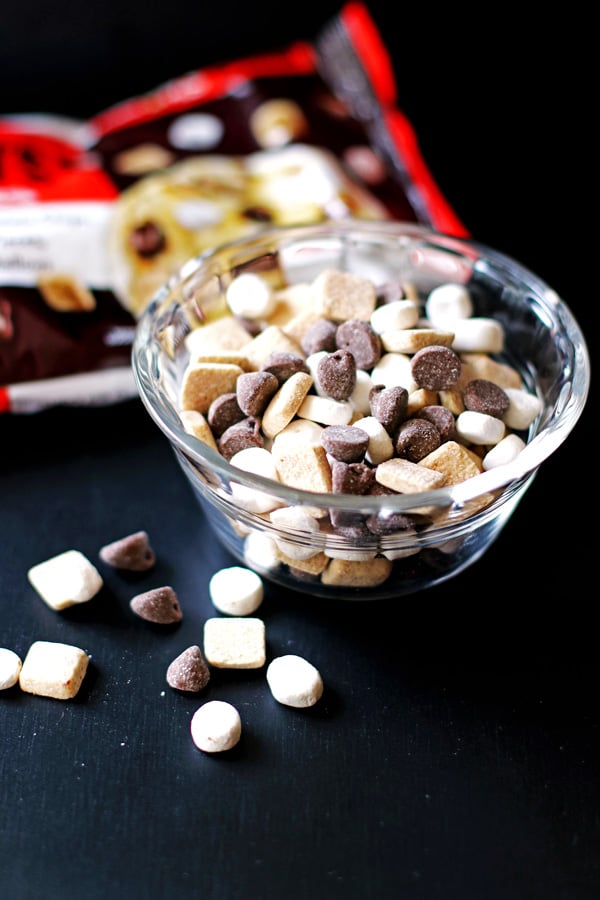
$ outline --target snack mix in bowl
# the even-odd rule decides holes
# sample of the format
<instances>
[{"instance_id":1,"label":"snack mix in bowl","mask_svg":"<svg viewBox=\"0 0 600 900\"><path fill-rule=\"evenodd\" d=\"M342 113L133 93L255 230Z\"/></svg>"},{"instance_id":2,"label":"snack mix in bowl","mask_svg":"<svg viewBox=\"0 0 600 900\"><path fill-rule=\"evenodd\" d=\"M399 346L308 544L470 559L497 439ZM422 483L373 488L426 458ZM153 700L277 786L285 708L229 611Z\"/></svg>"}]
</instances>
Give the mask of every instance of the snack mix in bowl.
<instances>
[{"instance_id":1,"label":"snack mix in bowl","mask_svg":"<svg viewBox=\"0 0 600 900\"><path fill-rule=\"evenodd\" d=\"M570 310L551 288L516 261L473 241L453 238L413 224L348 221L268 230L217 248L188 261L154 297L139 318L133 352L135 380L146 410L169 441L215 534L238 561L279 585L325 597L376 599L412 594L451 578L479 559L500 533L543 462L563 444L582 414L589 390L590 366L585 340Z\"/></svg>"}]
</instances>

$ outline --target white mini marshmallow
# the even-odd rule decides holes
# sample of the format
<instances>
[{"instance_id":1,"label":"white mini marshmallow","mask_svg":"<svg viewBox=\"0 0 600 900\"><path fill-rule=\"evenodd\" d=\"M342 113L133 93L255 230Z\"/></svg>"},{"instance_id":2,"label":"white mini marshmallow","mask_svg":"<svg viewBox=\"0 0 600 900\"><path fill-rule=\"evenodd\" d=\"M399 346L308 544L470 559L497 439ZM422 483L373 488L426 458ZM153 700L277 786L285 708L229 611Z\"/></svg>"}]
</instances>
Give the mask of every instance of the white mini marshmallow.
<instances>
[{"instance_id":1,"label":"white mini marshmallow","mask_svg":"<svg viewBox=\"0 0 600 900\"><path fill-rule=\"evenodd\" d=\"M270 521L285 533L294 532L305 533L307 537L303 538L302 534L295 536L295 540L284 540L278 537L274 539L281 552L291 559L301 560L311 558L321 551L323 541L315 541L314 536L320 533L319 523L316 518L300 507L281 507L270 512Z\"/></svg>"},{"instance_id":2,"label":"white mini marshmallow","mask_svg":"<svg viewBox=\"0 0 600 900\"><path fill-rule=\"evenodd\" d=\"M315 705L322 696L324 688L322 678L318 670L308 661L298 655L290 654L274 658L267 668L266 677L272 695L281 704L296 708L306 708Z\"/></svg>"},{"instance_id":3,"label":"white mini marshmallow","mask_svg":"<svg viewBox=\"0 0 600 900\"><path fill-rule=\"evenodd\" d=\"M456 321L470 318L473 313L473 304L470 294L464 285L452 283L446 283L438 286L429 293L425 305L426 317L434 327L449 327L454 330L453 326Z\"/></svg>"},{"instance_id":4,"label":"white mini marshmallow","mask_svg":"<svg viewBox=\"0 0 600 900\"><path fill-rule=\"evenodd\" d=\"M487 414L468 410L461 413L456 420L456 429L459 437L463 442L486 445L495 445L505 436L506 427L503 421Z\"/></svg>"},{"instance_id":5,"label":"white mini marshmallow","mask_svg":"<svg viewBox=\"0 0 600 900\"><path fill-rule=\"evenodd\" d=\"M299 417L311 420L323 425L345 425L349 424L352 418L354 411L352 404L348 401L340 401L325 397L316 395L308 394L297 411Z\"/></svg>"},{"instance_id":6,"label":"white mini marshmallow","mask_svg":"<svg viewBox=\"0 0 600 900\"><path fill-rule=\"evenodd\" d=\"M510 403L507 411L503 417L504 423L510 428L516 430L523 430L529 427L542 410L543 405L541 400L535 395L527 392L526 390L513 388L503 388L509 399Z\"/></svg>"},{"instance_id":7,"label":"white mini marshmallow","mask_svg":"<svg viewBox=\"0 0 600 900\"><path fill-rule=\"evenodd\" d=\"M208 753L214 753L226 751L234 747L240 740L242 729L241 720L238 710L231 704L224 701L213 700L205 703L193 714L190 725L192 739L197 748Z\"/></svg>"},{"instance_id":8,"label":"white mini marshmallow","mask_svg":"<svg viewBox=\"0 0 600 900\"><path fill-rule=\"evenodd\" d=\"M12 650L5 648L0 648L0 690L5 690L15 685L18 681L22 666L21 658Z\"/></svg>"},{"instance_id":9,"label":"white mini marshmallow","mask_svg":"<svg viewBox=\"0 0 600 900\"><path fill-rule=\"evenodd\" d=\"M520 453L526 445L525 441L517 435L513 433L507 435L493 447L487 453L483 458L482 465L484 470L488 470L498 466L506 464L513 461Z\"/></svg>"},{"instance_id":10,"label":"white mini marshmallow","mask_svg":"<svg viewBox=\"0 0 600 900\"><path fill-rule=\"evenodd\" d=\"M87 602L103 588L103 579L93 564L79 550L68 550L30 568L27 574L28 580L48 606L58 611L76 604Z\"/></svg>"},{"instance_id":11,"label":"white mini marshmallow","mask_svg":"<svg viewBox=\"0 0 600 900\"><path fill-rule=\"evenodd\" d=\"M356 383L349 400L353 407L355 412L361 415L369 415L371 411L369 396L370 391L373 386L373 381L369 373L362 369L356 369Z\"/></svg>"},{"instance_id":12,"label":"white mini marshmallow","mask_svg":"<svg viewBox=\"0 0 600 900\"><path fill-rule=\"evenodd\" d=\"M319 350L307 356L305 362L313 379L313 387L317 394L321 396L326 396L318 378L317 371L318 373L318 366L321 360L330 354L325 350Z\"/></svg>"},{"instance_id":13,"label":"white mini marshmallow","mask_svg":"<svg viewBox=\"0 0 600 900\"><path fill-rule=\"evenodd\" d=\"M231 566L216 571L210 579L208 588L211 600L216 609L225 614L236 616L243 616L250 615L260 607L264 598L264 588L262 580L258 574L250 569L239 566Z\"/></svg>"},{"instance_id":14,"label":"white mini marshmallow","mask_svg":"<svg viewBox=\"0 0 600 900\"><path fill-rule=\"evenodd\" d=\"M474 317L469 319L461 319L453 322L454 338L452 344L452 349L458 352L501 353L504 346L504 330L501 324L494 319L481 317Z\"/></svg>"},{"instance_id":15,"label":"white mini marshmallow","mask_svg":"<svg viewBox=\"0 0 600 900\"><path fill-rule=\"evenodd\" d=\"M267 317L274 309L277 302L271 287L263 278L253 273L243 273L233 280L226 291L226 300L230 310L233 314L244 318L259 319Z\"/></svg>"},{"instance_id":16,"label":"white mini marshmallow","mask_svg":"<svg viewBox=\"0 0 600 900\"><path fill-rule=\"evenodd\" d=\"M386 387L399 385L405 388L410 393L416 390L418 387L412 375L411 362L411 357L407 354L391 352L383 354L379 361L371 371L371 377L374 385L382 384Z\"/></svg>"},{"instance_id":17,"label":"white mini marshmallow","mask_svg":"<svg viewBox=\"0 0 600 900\"><path fill-rule=\"evenodd\" d=\"M273 438L273 448L278 447L285 447L298 446L300 443L304 446L321 446L321 437L323 430L323 426L311 421L307 419L294 419Z\"/></svg>"},{"instance_id":18,"label":"white mini marshmallow","mask_svg":"<svg viewBox=\"0 0 600 900\"><path fill-rule=\"evenodd\" d=\"M376 308L371 315L370 322L373 331L380 335L387 331L391 331L415 327L419 318L419 310L418 305L411 300L405 299L399 299Z\"/></svg>"},{"instance_id":19,"label":"white mini marshmallow","mask_svg":"<svg viewBox=\"0 0 600 900\"><path fill-rule=\"evenodd\" d=\"M391 438L386 430L379 420L372 416L366 416L353 422L353 426L361 429L369 435L369 443L365 456L368 461L375 465L392 458L394 451L393 443Z\"/></svg>"},{"instance_id":20,"label":"white mini marshmallow","mask_svg":"<svg viewBox=\"0 0 600 900\"><path fill-rule=\"evenodd\" d=\"M276 482L279 480L275 463L271 454L267 449L259 447L248 447L233 455L230 461L231 465L244 471L262 476ZM231 481L231 488L232 494L241 505L250 512L265 513L281 505L278 499L262 491Z\"/></svg>"},{"instance_id":21,"label":"white mini marshmallow","mask_svg":"<svg viewBox=\"0 0 600 900\"><path fill-rule=\"evenodd\" d=\"M248 565L254 569L267 573L279 566L280 562L275 541L268 535L262 532L255 530L249 532L244 541L244 560Z\"/></svg>"}]
</instances>

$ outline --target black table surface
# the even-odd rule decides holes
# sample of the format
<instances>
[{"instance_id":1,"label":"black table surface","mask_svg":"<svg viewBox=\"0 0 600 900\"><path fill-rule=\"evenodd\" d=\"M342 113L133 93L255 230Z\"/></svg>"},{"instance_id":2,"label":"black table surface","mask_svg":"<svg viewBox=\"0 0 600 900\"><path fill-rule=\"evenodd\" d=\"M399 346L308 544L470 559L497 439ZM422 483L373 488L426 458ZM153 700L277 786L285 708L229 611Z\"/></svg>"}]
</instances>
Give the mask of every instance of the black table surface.
<instances>
[{"instance_id":1,"label":"black table surface","mask_svg":"<svg viewBox=\"0 0 600 900\"><path fill-rule=\"evenodd\" d=\"M268 656L297 653L317 665L326 684L322 700L310 710L295 710L275 703L261 671L215 671L202 696L178 693L165 684L166 667L181 650L201 642L204 620L215 613L207 591L211 573L235 562L215 540L170 450L137 399L98 409L62 409L0 417L0 644L24 656L33 640L63 641L86 649L92 662L77 698L66 703L9 689L0 694L0 897L13 900L209 898L213 900L392 900L596 900L600 895L600 739L593 505L598 475L590 398L585 413L565 443L541 469L501 536L481 560L447 583L415 596L375 603L322 600L267 584L260 614L266 625ZM544 45L504 19L494 26L502 54L474 42L448 17L419 54L413 35L431 33L426 9L413 10L399 31L391 7L372 3L373 14L383 29L401 85L399 103L416 128L426 160L447 198L475 237L519 259L548 281L567 301L588 336L593 336L597 287L581 267L593 263L587 208L596 176L580 157L583 78L551 63L548 47L573 47L569 18L551 24ZM9 86L1 113L38 109L83 116L199 65L311 37L339 5L310 6L301 25L282 18L275 3L240 11L239 27L228 32L226 14L215 9L211 30L196 10L193 34L181 27L191 8L175 1L168 22L151 7L137 20L127 4L118 16L100 6L58 3L36 28L13 4L0 27L3 84ZM91 602L56 614L34 593L25 573L36 563L74 547L100 566L106 585ZM239 708L244 730L239 746L225 755L204 755L190 740L190 716L205 699L225 699ZM150 573L126 576L99 564L98 550L105 543L139 529L147 530L158 556ZM185 616L179 626L152 626L130 612L130 596L161 583L175 587ZM71 55L58 52L72 28Z\"/></svg>"}]
</instances>

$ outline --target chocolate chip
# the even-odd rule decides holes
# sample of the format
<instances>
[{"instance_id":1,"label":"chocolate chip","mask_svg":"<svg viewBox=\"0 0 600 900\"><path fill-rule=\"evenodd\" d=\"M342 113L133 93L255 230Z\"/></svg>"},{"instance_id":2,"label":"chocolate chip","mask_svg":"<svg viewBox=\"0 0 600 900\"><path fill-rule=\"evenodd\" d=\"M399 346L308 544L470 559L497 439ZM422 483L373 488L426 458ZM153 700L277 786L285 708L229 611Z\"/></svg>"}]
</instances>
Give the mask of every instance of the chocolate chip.
<instances>
[{"instance_id":1,"label":"chocolate chip","mask_svg":"<svg viewBox=\"0 0 600 900\"><path fill-rule=\"evenodd\" d=\"M356 365L352 353L346 350L340 349L322 358L319 362L317 368L317 379L324 394L333 399L342 401L348 399L354 389L356 382Z\"/></svg>"},{"instance_id":2,"label":"chocolate chip","mask_svg":"<svg viewBox=\"0 0 600 900\"><path fill-rule=\"evenodd\" d=\"M238 376L236 383L236 395L239 408L248 416L261 416L272 397L279 388L279 382L274 374L264 371L244 373Z\"/></svg>"},{"instance_id":3,"label":"chocolate chip","mask_svg":"<svg viewBox=\"0 0 600 900\"><path fill-rule=\"evenodd\" d=\"M390 436L394 436L400 424L406 416L408 404L408 390L400 385L394 385L387 388L383 385L374 385L369 392L369 402L371 413L383 426Z\"/></svg>"},{"instance_id":4,"label":"chocolate chip","mask_svg":"<svg viewBox=\"0 0 600 900\"><path fill-rule=\"evenodd\" d=\"M412 375L418 387L433 391L448 390L455 385L461 375L461 359L451 348L440 345L431 345L422 348L413 355L411 362L411 369Z\"/></svg>"},{"instance_id":5,"label":"chocolate chip","mask_svg":"<svg viewBox=\"0 0 600 900\"><path fill-rule=\"evenodd\" d=\"M414 519L409 515L394 512L387 514L383 512L377 512L368 517L365 523L370 532L375 535L389 535L396 532L414 528Z\"/></svg>"},{"instance_id":6,"label":"chocolate chip","mask_svg":"<svg viewBox=\"0 0 600 900\"><path fill-rule=\"evenodd\" d=\"M377 305L382 305L404 299L405 295L403 286L400 282L390 281L382 284L377 287L376 297L377 301Z\"/></svg>"},{"instance_id":7,"label":"chocolate chip","mask_svg":"<svg viewBox=\"0 0 600 900\"><path fill-rule=\"evenodd\" d=\"M228 462L238 452L249 447L264 447L264 439L261 433L259 420L255 417L248 417L232 425L223 433L217 442L219 451Z\"/></svg>"},{"instance_id":8,"label":"chocolate chip","mask_svg":"<svg viewBox=\"0 0 600 900\"><path fill-rule=\"evenodd\" d=\"M245 413L240 409L236 393L226 393L216 398L211 404L207 413L207 420L215 438L219 438L229 427L239 422L245 418Z\"/></svg>"},{"instance_id":9,"label":"chocolate chip","mask_svg":"<svg viewBox=\"0 0 600 900\"><path fill-rule=\"evenodd\" d=\"M265 206L256 206L248 207L243 210L243 216L251 221L270 222L273 220L273 215Z\"/></svg>"},{"instance_id":10,"label":"chocolate chip","mask_svg":"<svg viewBox=\"0 0 600 900\"><path fill-rule=\"evenodd\" d=\"M328 454L337 460L347 463L359 462L363 460L369 444L369 435L359 427L344 425L325 426L321 434L321 443Z\"/></svg>"},{"instance_id":11,"label":"chocolate chip","mask_svg":"<svg viewBox=\"0 0 600 900\"><path fill-rule=\"evenodd\" d=\"M350 351L354 358L356 367L365 370L370 370L379 362L382 352L382 345L380 337L373 329L369 323L358 319L353 319L340 324L336 331L336 344L339 349L345 349Z\"/></svg>"},{"instance_id":12,"label":"chocolate chip","mask_svg":"<svg viewBox=\"0 0 600 900\"><path fill-rule=\"evenodd\" d=\"M303 372L310 375L310 369L303 358L289 351L273 351L264 361L261 367L261 371L269 372L277 378L279 385L283 384L288 379L297 372Z\"/></svg>"},{"instance_id":13,"label":"chocolate chip","mask_svg":"<svg viewBox=\"0 0 600 900\"><path fill-rule=\"evenodd\" d=\"M170 687L184 692L198 692L206 686L210 679L210 672L199 646L192 645L175 658L167 668L166 679Z\"/></svg>"},{"instance_id":14,"label":"chocolate chip","mask_svg":"<svg viewBox=\"0 0 600 900\"><path fill-rule=\"evenodd\" d=\"M439 432L442 443L447 441L456 439L456 421L452 412L446 407L439 405L432 404L421 408L414 415L415 418L420 418L425 419L433 423Z\"/></svg>"},{"instance_id":15,"label":"chocolate chip","mask_svg":"<svg viewBox=\"0 0 600 900\"><path fill-rule=\"evenodd\" d=\"M319 351L333 352L337 349L336 338L337 324L332 321L325 319L319 319L307 327L301 339L301 346L307 357Z\"/></svg>"},{"instance_id":16,"label":"chocolate chip","mask_svg":"<svg viewBox=\"0 0 600 900\"><path fill-rule=\"evenodd\" d=\"M130 601L130 606L133 612L145 620L158 624L172 624L182 620L182 612L175 592L171 586L156 588L135 596Z\"/></svg>"},{"instance_id":17,"label":"chocolate chip","mask_svg":"<svg viewBox=\"0 0 600 900\"><path fill-rule=\"evenodd\" d=\"M332 478L332 492L366 496L371 493L374 483L374 470L364 463L346 463L334 460L331 466ZM363 521L364 517L361 513L355 510L331 509L329 513L331 522L334 527L351 525Z\"/></svg>"},{"instance_id":18,"label":"chocolate chip","mask_svg":"<svg viewBox=\"0 0 600 900\"><path fill-rule=\"evenodd\" d=\"M102 547L99 552L100 559L118 569L133 571L146 571L154 566L156 559L155 555L150 545L147 531L138 531Z\"/></svg>"},{"instance_id":19,"label":"chocolate chip","mask_svg":"<svg viewBox=\"0 0 600 900\"><path fill-rule=\"evenodd\" d=\"M433 423L425 419L413 418L401 424L396 438L395 447L398 456L413 462L418 462L441 445L440 434Z\"/></svg>"},{"instance_id":20,"label":"chocolate chip","mask_svg":"<svg viewBox=\"0 0 600 900\"><path fill-rule=\"evenodd\" d=\"M508 409L510 401L508 395L495 383L485 379L473 379L465 387L463 393L463 401L466 409L486 414L497 418L502 419Z\"/></svg>"},{"instance_id":21,"label":"chocolate chip","mask_svg":"<svg viewBox=\"0 0 600 900\"><path fill-rule=\"evenodd\" d=\"M151 221L147 221L133 229L129 237L129 241L132 247L139 256L143 258L151 258L157 255L165 249L166 245L166 239L164 233L157 224Z\"/></svg>"}]
</instances>

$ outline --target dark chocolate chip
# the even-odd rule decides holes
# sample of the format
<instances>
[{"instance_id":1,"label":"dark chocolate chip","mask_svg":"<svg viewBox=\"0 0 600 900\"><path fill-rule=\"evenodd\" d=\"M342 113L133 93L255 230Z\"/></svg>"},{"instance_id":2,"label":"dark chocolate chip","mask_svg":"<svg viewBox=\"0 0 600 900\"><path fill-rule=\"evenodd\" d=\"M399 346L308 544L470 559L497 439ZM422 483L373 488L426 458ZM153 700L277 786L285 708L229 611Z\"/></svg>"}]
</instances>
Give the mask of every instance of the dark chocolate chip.
<instances>
[{"instance_id":1,"label":"dark chocolate chip","mask_svg":"<svg viewBox=\"0 0 600 900\"><path fill-rule=\"evenodd\" d=\"M428 405L420 409L414 414L414 418L418 418L425 419L433 423L439 432L442 443L447 441L456 439L456 421L452 412L446 407L439 405Z\"/></svg>"},{"instance_id":2,"label":"dark chocolate chip","mask_svg":"<svg viewBox=\"0 0 600 900\"><path fill-rule=\"evenodd\" d=\"M287 380L295 373L300 372L310 374L310 370L304 359L300 356L289 351L273 351L264 361L261 367L261 371L269 372L277 378L279 385L283 384Z\"/></svg>"},{"instance_id":3,"label":"dark chocolate chip","mask_svg":"<svg viewBox=\"0 0 600 900\"><path fill-rule=\"evenodd\" d=\"M248 416L261 416L272 397L279 388L279 382L274 374L264 371L243 373L236 379L236 395L239 408Z\"/></svg>"},{"instance_id":4,"label":"dark chocolate chip","mask_svg":"<svg viewBox=\"0 0 600 900\"><path fill-rule=\"evenodd\" d=\"M350 351L354 358L356 367L365 370L371 370L379 361L382 354L382 346L381 339L368 322L355 319L346 321L338 326L336 333L336 344L338 348Z\"/></svg>"},{"instance_id":5,"label":"dark chocolate chip","mask_svg":"<svg viewBox=\"0 0 600 900\"><path fill-rule=\"evenodd\" d=\"M301 346L304 353L308 356L320 351L333 352L337 349L336 338L337 324L332 321L325 319L318 319L307 327L301 339Z\"/></svg>"},{"instance_id":6,"label":"dark chocolate chip","mask_svg":"<svg viewBox=\"0 0 600 900\"><path fill-rule=\"evenodd\" d=\"M100 558L109 565L119 569L133 571L146 571L154 566L156 559L155 555L150 545L147 531L138 531L102 547L99 552Z\"/></svg>"},{"instance_id":7,"label":"dark chocolate chip","mask_svg":"<svg viewBox=\"0 0 600 900\"><path fill-rule=\"evenodd\" d=\"M396 437L395 448L399 457L416 463L438 448L441 443L440 435L434 424L426 419L412 418L401 424Z\"/></svg>"},{"instance_id":8,"label":"dark chocolate chip","mask_svg":"<svg viewBox=\"0 0 600 900\"><path fill-rule=\"evenodd\" d=\"M226 393L216 398L211 404L208 410L207 416L207 420L215 438L219 438L229 427L241 421L245 418L245 413L240 409L236 393Z\"/></svg>"},{"instance_id":9,"label":"dark chocolate chip","mask_svg":"<svg viewBox=\"0 0 600 900\"><path fill-rule=\"evenodd\" d=\"M232 425L225 431L217 442L219 451L228 462L238 452L249 447L264 447L264 439L261 433L259 420L255 417L248 417Z\"/></svg>"},{"instance_id":10,"label":"dark chocolate chip","mask_svg":"<svg viewBox=\"0 0 600 900\"><path fill-rule=\"evenodd\" d=\"M143 258L151 258L157 255L165 249L166 245L166 239L164 233L157 224L151 221L147 221L133 229L129 237L130 244L136 253Z\"/></svg>"},{"instance_id":11,"label":"dark chocolate chip","mask_svg":"<svg viewBox=\"0 0 600 900\"><path fill-rule=\"evenodd\" d=\"M135 596L130 601L130 607L134 613L145 620L158 624L172 624L182 620L182 613L177 596L173 588L169 586L156 588Z\"/></svg>"},{"instance_id":12,"label":"dark chocolate chip","mask_svg":"<svg viewBox=\"0 0 600 900\"><path fill-rule=\"evenodd\" d=\"M182 691L195 693L201 691L208 683L210 679L210 671L199 646L192 645L175 658L167 668L166 679L170 687Z\"/></svg>"},{"instance_id":13,"label":"dark chocolate chip","mask_svg":"<svg viewBox=\"0 0 600 900\"><path fill-rule=\"evenodd\" d=\"M394 436L400 424L406 416L408 403L408 390L400 385L394 385L387 388L383 385L374 385L369 392L369 402L372 416L380 422L390 436Z\"/></svg>"},{"instance_id":14,"label":"dark chocolate chip","mask_svg":"<svg viewBox=\"0 0 600 900\"><path fill-rule=\"evenodd\" d=\"M461 359L451 348L440 345L431 345L422 348L416 352L411 361L411 369L412 375L418 387L433 391L448 390L455 385L461 375Z\"/></svg>"},{"instance_id":15,"label":"dark chocolate chip","mask_svg":"<svg viewBox=\"0 0 600 900\"><path fill-rule=\"evenodd\" d=\"M347 425L333 425L324 427L321 433L321 442L326 452L337 460L348 463L359 462L363 460L369 444L369 435L359 427Z\"/></svg>"},{"instance_id":16,"label":"dark chocolate chip","mask_svg":"<svg viewBox=\"0 0 600 900\"><path fill-rule=\"evenodd\" d=\"M497 418L502 419L508 409L510 401L504 390L495 383L485 379L475 379L468 382L463 391L463 401L466 409L486 414Z\"/></svg>"},{"instance_id":17,"label":"dark chocolate chip","mask_svg":"<svg viewBox=\"0 0 600 900\"><path fill-rule=\"evenodd\" d=\"M317 380L324 394L333 399L341 401L348 399L353 392L356 382L356 365L352 353L344 349L340 349L322 358L319 362L317 368Z\"/></svg>"}]
</instances>

